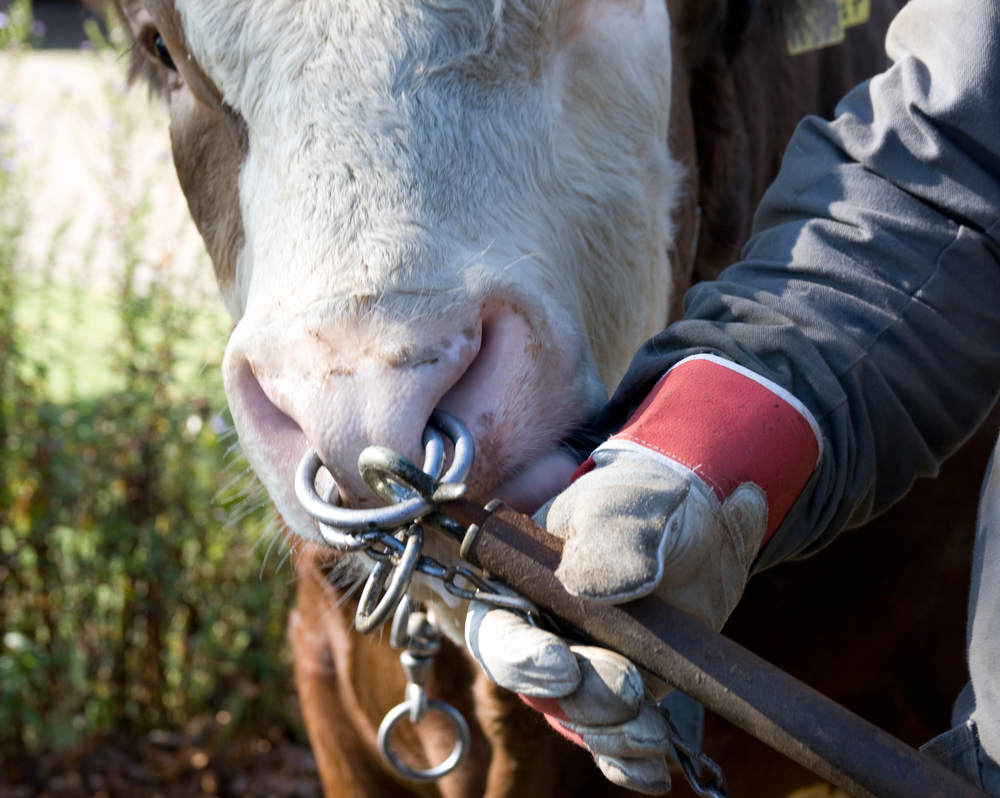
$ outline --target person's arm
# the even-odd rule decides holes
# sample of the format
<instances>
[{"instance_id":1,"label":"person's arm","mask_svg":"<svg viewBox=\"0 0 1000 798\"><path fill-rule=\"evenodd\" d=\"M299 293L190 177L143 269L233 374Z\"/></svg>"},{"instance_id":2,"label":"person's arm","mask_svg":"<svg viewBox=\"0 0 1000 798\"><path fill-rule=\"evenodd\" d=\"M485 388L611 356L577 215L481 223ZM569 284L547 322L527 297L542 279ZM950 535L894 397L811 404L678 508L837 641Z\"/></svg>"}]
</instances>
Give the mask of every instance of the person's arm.
<instances>
[{"instance_id":1,"label":"person's arm","mask_svg":"<svg viewBox=\"0 0 1000 798\"><path fill-rule=\"evenodd\" d=\"M761 553L756 568L818 549L843 528L859 525L900 499L917 477L936 474L939 466L981 423L1000 392L1000 7L989 0L911 0L892 24L886 42L892 68L846 96L833 123L810 117L801 123L785 155L780 175L763 199L741 262L722 273L718 281L697 285L685 297L685 317L643 346L596 427L601 436L617 431L670 366L695 353L712 353L731 360L782 386L806 405L820 425L824 439L823 456L804 498Z\"/></svg>"}]
</instances>

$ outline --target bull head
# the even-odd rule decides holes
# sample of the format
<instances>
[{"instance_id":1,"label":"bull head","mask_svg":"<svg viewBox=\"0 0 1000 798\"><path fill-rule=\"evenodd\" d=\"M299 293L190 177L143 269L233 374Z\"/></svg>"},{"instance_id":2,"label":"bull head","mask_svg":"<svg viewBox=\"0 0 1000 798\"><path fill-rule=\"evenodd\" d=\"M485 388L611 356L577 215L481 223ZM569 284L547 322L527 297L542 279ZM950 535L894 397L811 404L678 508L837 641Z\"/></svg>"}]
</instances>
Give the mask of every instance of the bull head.
<instances>
[{"instance_id":1,"label":"bull head","mask_svg":"<svg viewBox=\"0 0 1000 798\"><path fill-rule=\"evenodd\" d=\"M174 161L190 210L211 254L222 297L237 323L223 365L227 395L243 449L287 524L306 540L320 537L292 493L294 469L309 443L316 448L353 507L372 501L356 471L358 453L371 442L386 445L420 461L422 431L435 406L455 415L471 429L479 452L469 489L482 495L530 462L602 404L640 343L663 327L673 297L668 252L680 173L667 148L671 85L670 23L663 0L130 0L123 10L134 39L134 68L145 73L169 104Z\"/></svg>"}]
</instances>

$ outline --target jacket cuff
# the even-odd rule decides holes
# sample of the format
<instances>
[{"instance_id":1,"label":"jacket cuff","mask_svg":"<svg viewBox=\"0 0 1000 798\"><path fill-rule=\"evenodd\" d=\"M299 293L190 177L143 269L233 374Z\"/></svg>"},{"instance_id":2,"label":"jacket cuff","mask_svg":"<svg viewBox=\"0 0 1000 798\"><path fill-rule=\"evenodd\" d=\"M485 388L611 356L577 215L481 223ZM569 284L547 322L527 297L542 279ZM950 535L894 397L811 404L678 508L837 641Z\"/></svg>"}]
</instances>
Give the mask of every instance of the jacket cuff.
<instances>
[{"instance_id":1,"label":"jacket cuff","mask_svg":"<svg viewBox=\"0 0 1000 798\"><path fill-rule=\"evenodd\" d=\"M764 490L768 503L768 523L763 542L767 541L786 516L821 459L823 442L819 427L809 410L784 388L732 362L713 355L695 355L679 362L662 377L622 429L608 440L629 440L689 470L706 484L721 502L744 482L753 482ZM593 468L593 461L588 459L574 475L574 479Z\"/></svg>"}]
</instances>

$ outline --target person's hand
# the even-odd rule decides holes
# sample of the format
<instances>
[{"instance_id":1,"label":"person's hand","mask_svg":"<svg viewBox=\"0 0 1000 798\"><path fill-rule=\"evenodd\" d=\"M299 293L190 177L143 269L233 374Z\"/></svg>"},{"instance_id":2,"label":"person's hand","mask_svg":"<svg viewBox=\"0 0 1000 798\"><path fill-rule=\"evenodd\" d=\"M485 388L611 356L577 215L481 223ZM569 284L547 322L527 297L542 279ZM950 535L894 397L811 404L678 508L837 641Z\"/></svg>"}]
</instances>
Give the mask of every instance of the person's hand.
<instances>
[{"instance_id":1,"label":"person's hand","mask_svg":"<svg viewBox=\"0 0 1000 798\"><path fill-rule=\"evenodd\" d=\"M706 356L685 360L664 377L622 430L594 452L570 487L535 514L535 520L566 543L556 575L571 594L596 602L621 603L653 592L715 630L720 629L742 595L754 557L790 509L819 461L821 437L809 411L779 387L728 362ZM592 751L601 770L613 782L652 795L669 790L670 780L664 756L668 747L665 719L643 698L662 696L664 685L649 688L626 657L598 648L573 646L507 612L474 603L466 619L466 645L490 678L521 695L559 731Z\"/></svg>"}]
</instances>

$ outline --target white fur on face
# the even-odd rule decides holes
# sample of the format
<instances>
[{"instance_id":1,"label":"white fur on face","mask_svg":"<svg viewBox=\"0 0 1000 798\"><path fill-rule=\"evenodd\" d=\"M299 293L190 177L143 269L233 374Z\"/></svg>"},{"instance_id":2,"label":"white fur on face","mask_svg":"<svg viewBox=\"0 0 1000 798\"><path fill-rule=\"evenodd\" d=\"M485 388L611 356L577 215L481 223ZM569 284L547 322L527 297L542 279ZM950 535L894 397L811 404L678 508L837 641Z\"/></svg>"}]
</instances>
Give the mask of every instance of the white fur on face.
<instances>
[{"instance_id":1,"label":"white fur on face","mask_svg":"<svg viewBox=\"0 0 1000 798\"><path fill-rule=\"evenodd\" d=\"M234 337L235 349L292 348L301 330L336 330L338 358L345 358L345 339L377 341L364 356L386 369L433 338L450 335L449 318L472 318L492 302L506 303L529 321L539 374L519 373L518 419L507 419L511 452L528 459L601 404L640 343L663 326L672 296L667 251L671 239L670 214L680 174L666 150L670 97L669 24L662 1L577 0L533 4L511 0L389 0L177 0L191 54L247 125L249 148L238 179L245 241L226 303L241 320ZM269 449L266 440L254 440L247 455L292 527L307 534L312 525L286 495L288 453ZM514 470L513 454L503 454L491 467Z\"/></svg>"}]
</instances>

